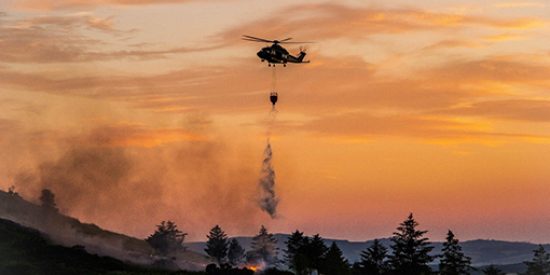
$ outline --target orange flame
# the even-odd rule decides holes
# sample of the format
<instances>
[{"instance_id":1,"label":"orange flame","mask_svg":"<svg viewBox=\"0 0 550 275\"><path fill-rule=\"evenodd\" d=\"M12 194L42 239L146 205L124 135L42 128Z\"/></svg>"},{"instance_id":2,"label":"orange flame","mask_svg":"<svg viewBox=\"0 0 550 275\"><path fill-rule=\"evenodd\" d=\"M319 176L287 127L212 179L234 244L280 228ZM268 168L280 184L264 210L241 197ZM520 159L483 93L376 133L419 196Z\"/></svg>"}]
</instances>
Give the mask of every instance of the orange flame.
<instances>
[{"instance_id":1,"label":"orange flame","mask_svg":"<svg viewBox=\"0 0 550 275\"><path fill-rule=\"evenodd\" d=\"M260 266L254 265L247 265L246 268L254 272L258 271L260 268Z\"/></svg>"}]
</instances>

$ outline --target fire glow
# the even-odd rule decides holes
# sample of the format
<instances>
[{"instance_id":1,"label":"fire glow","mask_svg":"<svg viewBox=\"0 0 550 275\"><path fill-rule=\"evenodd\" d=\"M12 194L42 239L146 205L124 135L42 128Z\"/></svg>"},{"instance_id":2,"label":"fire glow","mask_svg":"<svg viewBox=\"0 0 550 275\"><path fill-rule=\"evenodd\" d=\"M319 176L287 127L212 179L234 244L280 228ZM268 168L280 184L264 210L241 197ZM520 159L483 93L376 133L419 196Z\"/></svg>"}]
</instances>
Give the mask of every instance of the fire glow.
<instances>
[{"instance_id":1,"label":"fire glow","mask_svg":"<svg viewBox=\"0 0 550 275\"><path fill-rule=\"evenodd\" d=\"M254 273L259 272L265 269L266 265L263 261L261 261L257 263L248 263L245 267L250 270L254 272Z\"/></svg>"},{"instance_id":2,"label":"fire glow","mask_svg":"<svg viewBox=\"0 0 550 275\"><path fill-rule=\"evenodd\" d=\"M259 266L253 265L250 265L246 266L246 268L254 272L257 272L260 268Z\"/></svg>"}]
</instances>

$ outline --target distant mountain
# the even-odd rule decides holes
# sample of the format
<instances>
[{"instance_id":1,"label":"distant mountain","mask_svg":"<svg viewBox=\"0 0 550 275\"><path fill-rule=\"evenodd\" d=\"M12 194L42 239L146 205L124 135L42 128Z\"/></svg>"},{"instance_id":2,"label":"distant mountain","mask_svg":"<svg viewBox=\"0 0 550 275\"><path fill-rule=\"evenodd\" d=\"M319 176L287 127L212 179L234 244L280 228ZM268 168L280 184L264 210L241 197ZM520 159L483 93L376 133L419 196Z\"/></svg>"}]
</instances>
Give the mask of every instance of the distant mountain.
<instances>
[{"instance_id":1,"label":"distant mountain","mask_svg":"<svg viewBox=\"0 0 550 275\"><path fill-rule=\"evenodd\" d=\"M81 223L78 219L63 215L53 210L44 208L38 205L29 202L25 200L18 195L0 191L0 218L12 221L21 225L35 229L46 235L54 244L60 245L68 247L77 246L83 247L89 253L112 257L127 262L143 265L152 265L157 259L151 256L153 251L149 244L143 240L102 229L96 225L92 224ZM176 268L187 270L204 270L205 266L212 261L202 253L197 253L193 251L185 251L176 255Z\"/></svg>"},{"instance_id":2,"label":"distant mountain","mask_svg":"<svg viewBox=\"0 0 550 275\"><path fill-rule=\"evenodd\" d=\"M514 265L532 259L533 255L533 251L538 245L525 242L516 242L492 240L470 240L461 243L464 253L471 257L473 266L484 266L492 264L497 265ZM371 245L373 241L357 242L335 239L325 239L325 242L328 246L333 240L341 248L346 258L352 263L358 261L361 252ZM286 234L274 234L278 242L278 246L280 253L284 253L285 243L289 236ZM185 244L191 250L199 252L204 252L205 242L194 242ZM243 247L248 250L252 241L252 237L235 237ZM437 255L441 253L442 242L433 242L434 249L432 254ZM379 239L384 246L389 247L390 243L389 238ZM550 251L550 245L545 245L546 251Z\"/></svg>"}]
</instances>

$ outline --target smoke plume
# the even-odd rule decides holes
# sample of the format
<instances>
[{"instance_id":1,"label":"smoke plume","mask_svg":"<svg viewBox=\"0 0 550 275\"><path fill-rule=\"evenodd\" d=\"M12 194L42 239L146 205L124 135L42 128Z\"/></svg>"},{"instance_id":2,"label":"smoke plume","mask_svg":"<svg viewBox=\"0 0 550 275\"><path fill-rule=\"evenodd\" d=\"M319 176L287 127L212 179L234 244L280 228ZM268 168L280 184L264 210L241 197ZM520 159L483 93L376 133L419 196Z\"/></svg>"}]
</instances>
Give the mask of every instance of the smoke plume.
<instances>
[{"instance_id":1,"label":"smoke plume","mask_svg":"<svg viewBox=\"0 0 550 275\"><path fill-rule=\"evenodd\" d=\"M233 159L252 159L252 155L241 149L240 145L222 138L208 125L200 126L201 122L180 123L173 127L203 137L199 139L185 139L159 145L151 144L166 136L170 139L174 133L122 125L109 126L91 125L88 129L76 130L61 134L57 131L40 134L37 138L27 140L23 137L34 137L31 131L12 131L5 133L15 136L6 140L0 139L0 148L9 150L9 157L18 161L7 162L5 157L0 164L6 162L9 169L8 180L4 185L13 184L24 198L32 200L38 197L42 188L48 188L55 194L57 205L62 213L78 218L85 222L92 222L104 228L139 237L145 237L153 231L156 224L163 220L174 220L189 236L190 241L198 239L214 224L221 224L226 231L232 234L250 234L261 216L255 198L257 191L255 185L243 185L242 182L256 182L257 178L253 162L234 162Z\"/></svg>"},{"instance_id":2,"label":"smoke plume","mask_svg":"<svg viewBox=\"0 0 550 275\"><path fill-rule=\"evenodd\" d=\"M264 151L264 159L262 164L261 175L260 179L259 184L261 191L260 199L259 203L262 210L268 213L272 217L270 218L275 218L277 213L277 207L279 200L275 193L275 172L273 168L272 161L273 154L272 153L272 149L269 140L268 141L266 148Z\"/></svg>"}]
</instances>

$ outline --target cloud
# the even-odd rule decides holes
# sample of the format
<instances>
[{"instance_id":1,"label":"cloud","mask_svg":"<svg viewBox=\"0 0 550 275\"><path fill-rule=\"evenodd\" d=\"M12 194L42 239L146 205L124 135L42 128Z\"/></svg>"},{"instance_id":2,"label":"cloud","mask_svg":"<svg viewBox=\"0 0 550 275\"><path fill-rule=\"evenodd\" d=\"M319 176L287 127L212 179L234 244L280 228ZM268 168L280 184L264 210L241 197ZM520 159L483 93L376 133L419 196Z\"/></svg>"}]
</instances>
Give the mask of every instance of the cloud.
<instances>
[{"instance_id":1,"label":"cloud","mask_svg":"<svg viewBox=\"0 0 550 275\"><path fill-rule=\"evenodd\" d=\"M82 50L91 47L97 47L103 43L99 40L90 38L82 33L84 30L88 30L112 33L116 31L113 27L112 22L112 18L101 18L86 14L77 14L79 15L61 16L43 16L26 19L13 20L4 20L0 26L0 46L3 50L0 54L0 61L9 62L65 62L82 59Z\"/></svg>"},{"instance_id":2,"label":"cloud","mask_svg":"<svg viewBox=\"0 0 550 275\"><path fill-rule=\"evenodd\" d=\"M186 3L194 0L23 0L14 5L16 7L21 9L42 10L47 10L70 9L88 7L102 6L117 5L125 6L130 5L143 5L166 4L173 4Z\"/></svg>"},{"instance_id":3,"label":"cloud","mask_svg":"<svg viewBox=\"0 0 550 275\"><path fill-rule=\"evenodd\" d=\"M19 127L19 122L15 120L9 119L4 119L0 118L0 132L4 132L3 133L14 131L18 129Z\"/></svg>"},{"instance_id":4,"label":"cloud","mask_svg":"<svg viewBox=\"0 0 550 275\"><path fill-rule=\"evenodd\" d=\"M454 60L435 67L415 71L413 76L406 78L378 74L378 66L365 62L361 57L353 56L335 58L317 55L313 57L314 62L305 66L291 66L279 71L277 87L282 102L287 110L307 114L314 114L322 110L341 111L369 108L375 110L413 110L433 111L451 108L460 103L473 102L479 97L493 95L500 91L487 88L486 83L533 85L548 85L547 76L550 72L550 67L540 64L522 62L513 58L495 57L476 60ZM261 110L271 87L271 70L256 63L254 59L234 60L230 66L209 66L184 69L165 73L144 75L121 75L105 74L83 77L49 77L42 73L27 73L6 69L0 70L1 86L48 93L98 98L126 102L133 106L159 112L185 112L193 110L213 110L240 113Z\"/></svg>"},{"instance_id":5,"label":"cloud","mask_svg":"<svg viewBox=\"0 0 550 275\"><path fill-rule=\"evenodd\" d=\"M113 17L99 17L86 13L77 13L72 15L58 16L41 16L15 20L4 20L0 26L0 46L3 50L0 54L0 61L12 63L27 63L82 62L127 59L144 59L163 58L171 54L180 54L213 50L224 46L219 44L203 47L178 47L159 49L129 49L125 46L120 50L106 50L102 51L97 49L112 47L114 43L104 39L99 39L90 32L105 34L111 38L127 37L134 31L126 31L115 28Z\"/></svg>"},{"instance_id":6,"label":"cloud","mask_svg":"<svg viewBox=\"0 0 550 275\"><path fill-rule=\"evenodd\" d=\"M261 67L252 60L236 60L229 66L220 66L200 67L180 70L154 75L135 76L113 75L106 75L79 77L50 78L41 73L26 73L0 69L0 77L6 80L0 85L56 94L72 95L123 101L138 107L158 111L184 112L191 110L222 110L236 112L245 112L262 109L265 98L270 89L271 75L270 69ZM459 100L472 95L472 91L458 89L452 80L436 81L426 75L431 71L419 73L416 78L405 79L376 75L377 66L370 64L355 56L333 58L324 56L314 56L314 63L304 66L297 65L280 70L276 89L280 89L280 99L287 108L306 113L315 113L322 110L354 109L368 107L384 107L402 109L437 109L453 105Z\"/></svg>"},{"instance_id":7,"label":"cloud","mask_svg":"<svg viewBox=\"0 0 550 275\"><path fill-rule=\"evenodd\" d=\"M546 4L545 3L532 1L531 2L525 1L513 1L509 2L502 2L494 4L495 7L503 9L508 9L527 8L542 8L546 6Z\"/></svg>"},{"instance_id":8,"label":"cloud","mask_svg":"<svg viewBox=\"0 0 550 275\"><path fill-rule=\"evenodd\" d=\"M499 42L515 40L520 40L525 39L525 37L521 35L517 35L508 33L502 33L500 34L490 35L485 37L486 40L492 42Z\"/></svg>"},{"instance_id":9,"label":"cloud","mask_svg":"<svg viewBox=\"0 0 550 275\"><path fill-rule=\"evenodd\" d=\"M421 114L374 115L366 111L349 113L328 115L322 115L314 119L301 124L285 125L281 126L282 129L288 129L305 131L317 135L339 137L345 140L353 140L362 138L371 139L383 137L391 137L414 138L425 140L462 142L482 142L487 139L537 139L550 140L550 136L545 136L520 133L494 131L488 123L460 120L455 118Z\"/></svg>"},{"instance_id":10,"label":"cloud","mask_svg":"<svg viewBox=\"0 0 550 275\"><path fill-rule=\"evenodd\" d=\"M317 119L335 121L335 117L326 117L321 114L355 114L350 116L337 117L349 122L339 125L339 131L354 134L349 128L354 128L353 117L359 124L361 111L367 109L365 120L371 125L380 125L372 135L416 136L430 138L440 138L496 135L501 137L530 136L533 132L516 133L492 132L493 118L502 118L508 112L517 119L528 118L527 104L511 106L502 102L494 105L478 106L482 101L498 101L503 94L510 95L508 90L501 91L502 87L518 89L538 89L550 86L547 77L550 73L550 67L541 59L537 62L526 62L525 56L493 56L474 59L460 58L448 59L444 63L416 69L405 78L379 72L384 63L374 64L367 62L360 56L346 56L332 57L321 55L314 51L308 56L313 62L304 66L296 65L278 69L277 89L280 102L286 113L295 114L302 118L288 122L294 125L301 125L300 130L314 132L315 127L323 128L325 133L337 133L327 126L336 122L311 122ZM122 74L102 73L81 77L73 77L70 73L58 76L43 72L26 72L0 67L1 87L67 96L85 97L125 103L133 107L161 113L184 113L197 111L220 112L227 114L248 114L262 111L268 103L267 96L271 88L271 69L252 57L244 59L235 59L228 65L199 66L166 72L143 74ZM195 139L201 136L189 136L184 132L166 130L158 137L147 137L147 131L133 125L124 131L135 134L127 140L123 139L112 143L133 146L156 146L177 139ZM477 129L477 125L463 125L462 117L476 115L481 118L485 129ZM546 115L543 103L531 117L539 120ZM359 127L357 135L370 135L373 130ZM435 120L429 116L436 114L443 115L442 120ZM529 100L528 96L517 95L517 100ZM490 107L490 112L482 113L481 108ZM392 115L401 115L404 119L396 120ZM467 128L457 130L460 125Z\"/></svg>"},{"instance_id":11,"label":"cloud","mask_svg":"<svg viewBox=\"0 0 550 275\"><path fill-rule=\"evenodd\" d=\"M109 32L115 31L113 24L113 17L97 17L87 13L77 13L72 15L60 16L41 16L20 20L12 23L17 27L22 28L31 28L52 26L65 29L69 28L74 29L81 27Z\"/></svg>"},{"instance_id":12,"label":"cloud","mask_svg":"<svg viewBox=\"0 0 550 275\"><path fill-rule=\"evenodd\" d=\"M456 39L445 39L447 40L442 40L426 47L422 49L427 51L443 49L456 48L478 48L487 46L482 43L477 42L470 40L465 40L467 39L462 40Z\"/></svg>"},{"instance_id":13,"label":"cloud","mask_svg":"<svg viewBox=\"0 0 550 275\"><path fill-rule=\"evenodd\" d=\"M494 56L482 59L474 60L459 60L449 61L441 66L431 70L431 77L435 77L439 81L447 79L457 79L462 80L462 83L469 83L483 81L497 81L503 83L514 83L531 84L547 82L550 71L550 66L544 63L536 62L525 62L523 58L519 56Z\"/></svg>"},{"instance_id":14,"label":"cloud","mask_svg":"<svg viewBox=\"0 0 550 275\"><path fill-rule=\"evenodd\" d=\"M119 125L108 125L95 128L90 134L90 140L94 141L95 145L99 145L113 147L153 147L176 143L195 141L203 141L209 139L205 136L185 129L177 128L150 128L140 125L117 124Z\"/></svg>"},{"instance_id":15,"label":"cloud","mask_svg":"<svg viewBox=\"0 0 550 275\"><path fill-rule=\"evenodd\" d=\"M115 100L127 102L135 106L156 111L173 111L177 112L193 110L231 110L235 112L249 111L251 107L261 111L265 99L262 95L268 92L271 72L266 68L259 69L255 60L239 60L228 66L217 66L190 68L154 75L132 76L118 75L105 75L81 77L50 78L41 73L27 73L0 69L0 77L6 80L1 85L55 94L72 95ZM279 72L278 87L282 89L280 98L290 106L313 111L314 108L357 106L364 104L374 105L382 103L411 105L426 104L414 99L420 94L429 93L429 89L411 89L401 93L402 84L394 82L377 82L372 78L376 68L356 57L346 57L332 58L319 56L311 67L295 67ZM411 97L409 102L394 103L392 98L396 96ZM434 98L448 97L448 93L425 100L430 101ZM365 90L366 83L373 85ZM243 98L251 99L243 102ZM231 69L238 66L239 70Z\"/></svg>"},{"instance_id":16,"label":"cloud","mask_svg":"<svg viewBox=\"0 0 550 275\"><path fill-rule=\"evenodd\" d=\"M441 114L449 114L463 116L470 116L487 117L511 120L535 122L550 122L550 100L518 99L510 99L508 100L501 100L485 101L474 103L467 107L454 108L441 112Z\"/></svg>"},{"instance_id":17,"label":"cloud","mask_svg":"<svg viewBox=\"0 0 550 275\"><path fill-rule=\"evenodd\" d=\"M118 48L114 41L100 40L95 36L89 35L85 31L94 31L108 33L112 38L123 35L128 36L135 30L126 31L115 29L113 17L98 17L88 13L79 13L63 16L41 16L19 20L7 20L0 27L0 46L3 50L0 56L0 61L18 63L79 62L126 59L141 59L164 58L170 55L209 51L224 48L234 44L242 34L267 35L277 38L290 36L319 41L336 38L361 39L374 34L397 34L416 31L431 31L478 26L510 30L536 27L543 23L540 19L534 18L501 19L431 12L417 9L396 9L354 8L342 5L328 4L309 4L292 6L270 17L238 26L225 31L214 37L221 37L221 40L213 39L209 47L184 47L126 49L127 45ZM108 4L148 4L153 2L142 1L52 1L60 6ZM477 47L476 43L468 42L444 41L432 47L452 46ZM504 37L489 36L490 41ZM50 2L39 1L45 5ZM101 48L112 48L102 51Z\"/></svg>"},{"instance_id":18,"label":"cloud","mask_svg":"<svg viewBox=\"0 0 550 275\"><path fill-rule=\"evenodd\" d=\"M271 17L248 23L224 32L223 36L228 40L236 39L244 34L263 36L270 36L267 38L283 38L289 36L317 40L340 38L359 39L375 34L395 34L418 31L434 31L470 27L481 27L501 29L526 29L538 27L543 24L542 20L535 18L525 18L505 19L477 16L433 12L417 9L389 9L348 7L344 5L330 4L306 4L304 5L297 5L284 10Z\"/></svg>"}]
</instances>

